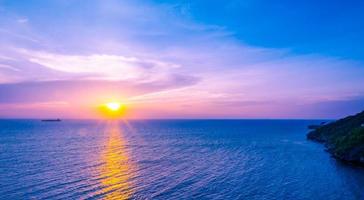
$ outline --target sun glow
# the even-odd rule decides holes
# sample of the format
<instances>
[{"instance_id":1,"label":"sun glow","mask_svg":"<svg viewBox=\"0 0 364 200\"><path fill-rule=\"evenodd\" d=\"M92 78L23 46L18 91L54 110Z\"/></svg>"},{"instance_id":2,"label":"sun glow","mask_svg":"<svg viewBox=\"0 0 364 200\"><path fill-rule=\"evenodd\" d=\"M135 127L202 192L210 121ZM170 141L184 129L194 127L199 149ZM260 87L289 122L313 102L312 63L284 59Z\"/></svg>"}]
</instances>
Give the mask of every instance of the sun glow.
<instances>
[{"instance_id":1,"label":"sun glow","mask_svg":"<svg viewBox=\"0 0 364 200\"><path fill-rule=\"evenodd\" d=\"M125 117L126 107L125 105L119 102L115 101L111 102L110 102L102 104L99 106L99 110L101 115L106 118L111 118L113 119L118 118Z\"/></svg>"},{"instance_id":2,"label":"sun glow","mask_svg":"<svg viewBox=\"0 0 364 200\"><path fill-rule=\"evenodd\" d=\"M122 105L118 102L110 102L105 104L108 109L112 111L116 111L120 110L121 106Z\"/></svg>"}]
</instances>

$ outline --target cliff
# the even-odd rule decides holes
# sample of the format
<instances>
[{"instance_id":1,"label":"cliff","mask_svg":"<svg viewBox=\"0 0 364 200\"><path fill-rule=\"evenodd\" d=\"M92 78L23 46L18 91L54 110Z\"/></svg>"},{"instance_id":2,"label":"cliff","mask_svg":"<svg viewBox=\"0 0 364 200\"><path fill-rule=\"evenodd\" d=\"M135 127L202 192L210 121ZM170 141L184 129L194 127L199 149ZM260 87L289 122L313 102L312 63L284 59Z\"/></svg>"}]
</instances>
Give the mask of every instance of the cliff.
<instances>
[{"instance_id":1,"label":"cliff","mask_svg":"<svg viewBox=\"0 0 364 200\"><path fill-rule=\"evenodd\" d=\"M355 115L344 118L328 124L320 126L308 133L307 138L319 142L324 143L330 153L335 157L340 160L353 163L359 164L364 166L364 111Z\"/></svg>"}]
</instances>

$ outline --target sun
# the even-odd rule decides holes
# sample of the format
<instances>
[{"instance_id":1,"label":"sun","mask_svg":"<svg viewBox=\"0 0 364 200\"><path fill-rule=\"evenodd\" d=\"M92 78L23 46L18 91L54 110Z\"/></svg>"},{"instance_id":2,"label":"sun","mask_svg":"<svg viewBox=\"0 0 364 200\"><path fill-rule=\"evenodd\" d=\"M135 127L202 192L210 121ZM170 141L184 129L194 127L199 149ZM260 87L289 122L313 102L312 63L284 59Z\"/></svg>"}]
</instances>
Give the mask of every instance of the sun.
<instances>
[{"instance_id":1,"label":"sun","mask_svg":"<svg viewBox=\"0 0 364 200\"><path fill-rule=\"evenodd\" d=\"M127 109L127 105L126 103L122 103L118 101L109 101L111 102L104 103L99 105L98 108L99 113L101 117L109 119L117 119L124 118L126 117Z\"/></svg>"},{"instance_id":2,"label":"sun","mask_svg":"<svg viewBox=\"0 0 364 200\"><path fill-rule=\"evenodd\" d=\"M119 102L110 102L105 104L107 108L108 109L112 111L119 111L122 106L121 105Z\"/></svg>"}]
</instances>

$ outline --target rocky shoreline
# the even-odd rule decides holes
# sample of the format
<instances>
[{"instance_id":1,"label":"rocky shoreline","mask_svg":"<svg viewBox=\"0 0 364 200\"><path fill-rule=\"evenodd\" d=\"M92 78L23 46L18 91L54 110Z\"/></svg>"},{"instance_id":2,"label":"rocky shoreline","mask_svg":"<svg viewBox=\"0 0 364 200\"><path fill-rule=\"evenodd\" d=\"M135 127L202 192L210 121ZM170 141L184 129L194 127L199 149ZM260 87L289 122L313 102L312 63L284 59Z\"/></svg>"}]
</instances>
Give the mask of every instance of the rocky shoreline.
<instances>
[{"instance_id":1,"label":"rocky shoreline","mask_svg":"<svg viewBox=\"0 0 364 200\"><path fill-rule=\"evenodd\" d=\"M363 112L323 125L315 127L312 131L307 134L307 139L315 141L324 144L328 152L332 154L336 159L346 162L358 165L364 166L364 110Z\"/></svg>"}]
</instances>

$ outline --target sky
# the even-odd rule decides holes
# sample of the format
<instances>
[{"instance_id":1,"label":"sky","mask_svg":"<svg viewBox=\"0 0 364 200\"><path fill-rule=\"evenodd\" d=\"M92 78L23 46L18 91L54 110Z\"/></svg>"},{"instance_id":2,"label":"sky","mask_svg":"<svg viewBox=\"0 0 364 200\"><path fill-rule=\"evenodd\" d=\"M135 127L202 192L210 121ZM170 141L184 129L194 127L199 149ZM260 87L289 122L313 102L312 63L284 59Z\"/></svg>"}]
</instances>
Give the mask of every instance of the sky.
<instances>
[{"instance_id":1,"label":"sky","mask_svg":"<svg viewBox=\"0 0 364 200\"><path fill-rule=\"evenodd\" d=\"M126 105L128 118L234 118L293 119L334 119L359 112L364 109L364 11L364 1L323 0L319 1L228 0L224 1L204 0L89 0L30 0L24 1L0 0L0 118L98 118L97 107L105 102L118 101Z\"/></svg>"}]
</instances>

